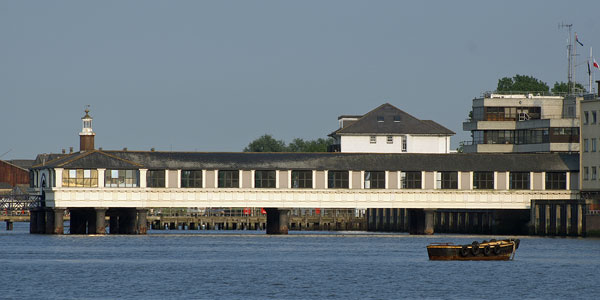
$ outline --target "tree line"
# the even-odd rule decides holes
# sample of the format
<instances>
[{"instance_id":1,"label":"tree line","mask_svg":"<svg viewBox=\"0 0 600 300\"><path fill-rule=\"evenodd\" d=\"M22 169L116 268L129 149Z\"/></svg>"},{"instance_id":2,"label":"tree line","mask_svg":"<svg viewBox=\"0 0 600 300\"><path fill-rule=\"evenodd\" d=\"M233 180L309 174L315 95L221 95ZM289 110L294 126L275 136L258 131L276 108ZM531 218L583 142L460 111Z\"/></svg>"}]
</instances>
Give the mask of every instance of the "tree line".
<instances>
[{"instance_id":1,"label":"tree line","mask_svg":"<svg viewBox=\"0 0 600 300\"><path fill-rule=\"evenodd\" d=\"M568 84L564 82L555 82L555 83L551 90L548 84L532 76L522 75L517 74L511 78L509 77L504 77L498 80L496 92L500 93L517 92L522 92L549 94L550 91L553 94L564 94L569 92ZM575 90L579 90L582 91L586 89L579 83L575 83Z\"/></svg>"},{"instance_id":2,"label":"tree line","mask_svg":"<svg viewBox=\"0 0 600 300\"><path fill-rule=\"evenodd\" d=\"M314 140L304 140L300 138L295 138L288 145L282 140L278 140L269 134L265 134L249 143L248 146L243 149L244 152L327 152L329 146L334 144L334 140L330 138L325 139L321 138Z\"/></svg>"}]
</instances>

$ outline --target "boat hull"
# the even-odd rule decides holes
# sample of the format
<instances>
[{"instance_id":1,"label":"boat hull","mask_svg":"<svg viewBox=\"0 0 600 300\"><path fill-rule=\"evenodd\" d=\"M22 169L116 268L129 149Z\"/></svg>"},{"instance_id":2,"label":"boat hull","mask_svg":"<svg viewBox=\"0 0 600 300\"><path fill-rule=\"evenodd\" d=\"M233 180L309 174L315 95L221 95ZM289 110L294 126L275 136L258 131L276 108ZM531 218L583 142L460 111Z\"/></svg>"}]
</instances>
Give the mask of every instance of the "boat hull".
<instances>
[{"instance_id":1,"label":"boat hull","mask_svg":"<svg viewBox=\"0 0 600 300\"><path fill-rule=\"evenodd\" d=\"M480 260L490 261L497 260L510 260L519 243L511 240L502 240L504 241L492 242L475 243L468 245L438 244L434 244L427 246L428 255L430 260L471 260L475 261Z\"/></svg>"}]
</instances>

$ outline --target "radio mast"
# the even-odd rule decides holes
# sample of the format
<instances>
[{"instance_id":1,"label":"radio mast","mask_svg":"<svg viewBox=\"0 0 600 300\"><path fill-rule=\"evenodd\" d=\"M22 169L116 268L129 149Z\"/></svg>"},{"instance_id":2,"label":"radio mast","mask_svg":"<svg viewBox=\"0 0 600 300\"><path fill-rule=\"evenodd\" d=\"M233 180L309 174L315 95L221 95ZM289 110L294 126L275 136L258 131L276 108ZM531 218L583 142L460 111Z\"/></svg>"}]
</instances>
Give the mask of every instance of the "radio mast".
<instances>
[{"instance_id":1,"label":"radio mast","mask_svg":"<svg viewBox=\"0 0 600 300\"><path fill-rule=\"evenodd\" d=\"M572 33L572 28L573 24L566 24L562 23L558 25L559 29L563 28L567 28L568 32L568 43L567 47L568 57L568 94L572 93L575 87L575 71L574 73L575 64L576 48L573 44Z\"/></svg>"}]
</instances>

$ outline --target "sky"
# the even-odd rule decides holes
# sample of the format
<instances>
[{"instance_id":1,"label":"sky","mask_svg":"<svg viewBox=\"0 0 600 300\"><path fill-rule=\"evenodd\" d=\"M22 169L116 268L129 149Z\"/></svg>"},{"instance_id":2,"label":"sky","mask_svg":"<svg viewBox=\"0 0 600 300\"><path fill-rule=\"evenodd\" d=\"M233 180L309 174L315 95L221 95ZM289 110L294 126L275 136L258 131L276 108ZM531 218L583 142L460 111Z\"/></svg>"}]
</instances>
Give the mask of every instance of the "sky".
<instances>
[{"instance_id":1,"label":"sky","mask_svg":"<svg viewBox=\"0 0 600 300\"><path fill-rule=\"evenodd\" d=\"M592 46L600 56L600 1L232 1L0 1L0 159L34 159L39 153L57 153L72 146L77 151L85 106L90 105L96 148L169 151L240 151L254 139L266 133L288 142L295 138L311 139L324 138L338 127L337 116L363 114L387 102L420 119L433 120L457 133L452 139L452 149L471 136L461 128L471 108L472 99L495 89L499 78L520 74L533 76L549 84L567 80L567 31L558 24L572 24L584 46L577 46L578 62L585 62ZM576 80L587 86L587 66L577 67Z\"/></svg>"}]
</instances>

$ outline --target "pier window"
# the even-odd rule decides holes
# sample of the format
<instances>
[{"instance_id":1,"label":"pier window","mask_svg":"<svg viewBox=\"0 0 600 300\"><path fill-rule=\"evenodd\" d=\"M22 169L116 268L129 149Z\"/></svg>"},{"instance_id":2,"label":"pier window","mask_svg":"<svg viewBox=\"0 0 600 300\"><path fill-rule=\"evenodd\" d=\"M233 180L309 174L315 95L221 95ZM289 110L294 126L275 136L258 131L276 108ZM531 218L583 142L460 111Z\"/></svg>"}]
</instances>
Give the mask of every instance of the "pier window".
<instances>
[{"instance_id":1,"label":"pier window","mask_svg":"<svg viewBox=\"0 0 600 300\"><path fill-rule=\"evenodd\" d=\"M385 172L381 171L366 171L364 174L364 188L367 189L384 189L385 187Z\"/></svg>"},{"instance_id":2,"label":"pier window","mask_svg":"<svg viewBox=\"0 0 600 300\"><path fill-rule=\"evenodd\" d=\"M564 172L547 172L546 175L545 181L547 190L565 190L566 188L566 173Z\"/></svg>"},{"instance_id":3,"label":"pier window","mask_svg":"<svg viewBox=\"0 0 600 300\"><path fill-rule=\"evenodd\" d=\"M473 175L473 189L494 189L494 173L492 172L474 172Z\"/></svg>"},{"instance_id":4,"label":"pier window","mask_svg":"<svg viewBox=\"0 0 600 300\"><path fill-rule=\"evenodd\" d=\"M258 170L256 171L255 172L255 188L275 188L276 186L276 172L272 170Z\"/></svg>"},{"instance_id":5,"label":"pier window","mask_svg":"<svg viewBox=\"0 0 600 300\"><path fill-rule=\"evenodd\" d=\"M122 188L125 187L139 187L139 170L117 170L107 169L105 172L105 187L118 187Z\"/></svg>"},{"instance_id":6,"label":"pier window","mask_svg":"<svg viewBox=\"0 0 600 300\"><path fill-rule=\"evenodd\" d=\"M98 175L97 170L83 169L64 169L63 172L62 187L98 187Z\"/></svg>"},{"instance_id":7,"label":"pier window","mask_svg":"<svg viewBox=\"0 0 600 300\"><path fill-rule=\"evenodd\" d=\"M165 187L165 170L148 170L147 173L147 187L161 188Z\"/></svg>"},{"instance_id":8,"label":"pier window","mask_svg":"<svg viewBox=\"0 0 600 300\"><path fill-rule=\"evenodd\" d=\"M510 172L510 189L517 190L529 190L530 188L530 173L528 172Z\"/></svg>"},{"instance_id":9,"label":"pier window","mask_svg":"<svg viewBox=\"0 0 600 300\"><path fill-rule=\"evenodd\" d=\"M221 188L238 188L239 186L239 171L237 170L219 170L218 175L218 187Z\"/></svg>"},{"instance_id":10,"label":"pier window","mask_svg":"<svg viewBox=\"0 0 600 300\"><path fill-rule=\"evenodd\" d=\"M454 171L446 171L442 172L438 172L436 176L437 176L436 181L436 188L439 189L458 189L458 172Z\"/></svg>"},{"instance_id":11,"label":"pier window","mask_svg":"<svg viewBox=\"0 0 600 300\"><path fill-rule=\"evenodd\" d=\"M401 172L401 185L402 189L421 189L422 187L422 173L419 171L410 171L406 172Z\"/></svg>"},{"instance_id":12,"label":"pier window","mask_svg":"<svg viewBox=\"0 0 600 300\"><path fill-rule=\"evenodd\" d=\"M181 187L184 188L202 188L202 170L182 170L181 173Z\"/></svg>"},{"instance_id":13,"label":"pier window","mask_svg":"<svg viewBox=\"0 0 600 300\"><path fill-rule=\"evenodd\" d=\"M308 170L293 170L292 173L291 180L292 188L312 188L312 171Z\"/></svg>"},{"instance_id":14,"label":"pier window","mask_svg":"<svg viewBox=\"0 0 600 300\"><path fill-rule=\"evenodd\" d=\"M328 188L348 188L349 186L349 172L347 171L329 171L328 174Z\"/></svg>"}]
</instances>

